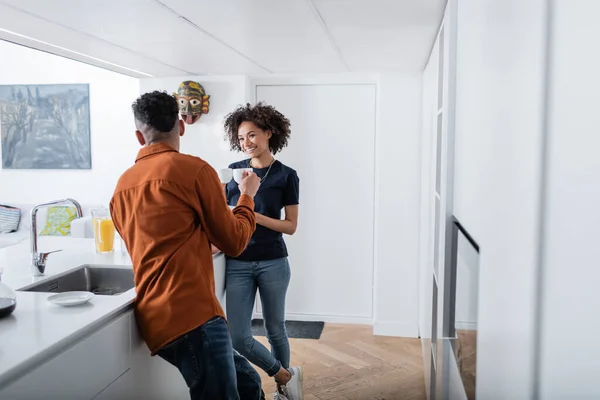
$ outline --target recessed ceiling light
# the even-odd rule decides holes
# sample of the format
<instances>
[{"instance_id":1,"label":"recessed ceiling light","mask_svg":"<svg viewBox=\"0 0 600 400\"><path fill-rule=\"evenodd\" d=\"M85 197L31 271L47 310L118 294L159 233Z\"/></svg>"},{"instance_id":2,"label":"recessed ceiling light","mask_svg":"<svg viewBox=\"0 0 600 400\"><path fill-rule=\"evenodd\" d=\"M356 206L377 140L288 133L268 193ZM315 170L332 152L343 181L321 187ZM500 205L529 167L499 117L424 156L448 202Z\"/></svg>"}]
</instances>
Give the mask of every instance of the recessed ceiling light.
<instances>
[{"instance_id":1,"label":"recessed ceiling light","mask_svg":"<svg viewBox=\"0 0 600 400\"><path fill-rule=\"evenodd\" d=\"M80 56L109 65L138 74L152 78L156 76L143 72L117 64L95 57L53 44L46 42L20 34L15 32L0 28L0 32L5 32L15 36L19 37L39 43L48 46Z\"/></svg>"}]
</instances>

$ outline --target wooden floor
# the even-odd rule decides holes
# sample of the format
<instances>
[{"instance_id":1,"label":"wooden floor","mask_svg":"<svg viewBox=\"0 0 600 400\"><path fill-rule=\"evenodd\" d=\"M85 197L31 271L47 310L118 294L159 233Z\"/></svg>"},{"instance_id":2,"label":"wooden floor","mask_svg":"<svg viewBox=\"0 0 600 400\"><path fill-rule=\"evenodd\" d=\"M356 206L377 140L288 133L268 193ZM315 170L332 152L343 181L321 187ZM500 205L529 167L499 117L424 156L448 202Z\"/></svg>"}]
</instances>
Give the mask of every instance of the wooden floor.
<instances>
[{"instance_id":1,"label":"wooden floor","mask_svg":"<svg viewBox=\"0 0 600 400\"><path fill-rule=\"evenodd\" d=\"M370 326L341 325L326 324L323 334L319 340L290 339L292 364L303 366L304 376L304 400L366 400L370 399L387 400L426 400L424 382L421 344L419 339L408 339L374 336ZM263 386L267 399L272 399L276 384L263 371L257 368L263 379ZM268 347L268 342L265 337L255 337Z\"/></svg>"},{"instance_id":2,"label":"wooden floor","mask_svg":"<svg viewBox=\"0 0 600 400\"><path fill-rule=\"evenodd\" d=\"M477 330L457 330L460 348L459 366L463 383L468 400L475 400L476 374L477 342Z\"/></svg>"}]
</instances>

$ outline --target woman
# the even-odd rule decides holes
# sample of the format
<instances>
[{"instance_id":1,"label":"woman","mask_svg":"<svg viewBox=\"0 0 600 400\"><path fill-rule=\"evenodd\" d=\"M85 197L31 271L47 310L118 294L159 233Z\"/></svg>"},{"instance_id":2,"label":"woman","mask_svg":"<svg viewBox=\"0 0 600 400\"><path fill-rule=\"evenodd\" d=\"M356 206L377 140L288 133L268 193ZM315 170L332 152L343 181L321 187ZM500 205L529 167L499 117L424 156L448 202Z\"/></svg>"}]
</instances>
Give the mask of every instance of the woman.
<instances>
[{"instance_id":1,"label":"woman","mask_svg":"<svg viewBox=\"0 0 600 400\"><path fill-rule=\"evenodd\" d=\"M285 298L290 279L290 269L287 250L283 237L283 233L293 235L297 229L299 202L299 179L295 171L273 157L287 145L290 134L290 121L272 106L259 103L253 106L248 104L235 110L226 117L225 130L232 150L243 151L249 158L230 164L229 168L251 168L261 179L261 184L255 199L255 208L257 228L245 251L238 257L228 257L226 267L226 306L233 347L255 365L262 369L277 382L278 390L275 399L302 400L302 371L300 367L290 368L290 348L285 325ZM271 351L253 338L251 330L251 321L257 288L260 294L264 320ZM232 180L226 187L228 205L236 206L240 194L237 183ZM281 209L285 209L285 219L281 219Z\"/></svg>"}]
</instances>

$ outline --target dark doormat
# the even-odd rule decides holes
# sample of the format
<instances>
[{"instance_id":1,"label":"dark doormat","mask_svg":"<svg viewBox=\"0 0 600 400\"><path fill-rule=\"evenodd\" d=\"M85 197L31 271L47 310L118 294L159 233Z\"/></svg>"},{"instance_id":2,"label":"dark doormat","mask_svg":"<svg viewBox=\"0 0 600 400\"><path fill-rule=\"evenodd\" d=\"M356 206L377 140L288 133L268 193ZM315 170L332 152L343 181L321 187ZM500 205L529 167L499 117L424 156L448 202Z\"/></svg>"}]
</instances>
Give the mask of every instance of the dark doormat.
<instances>
[{"instance_id":1,"label":"dark doormat","mask_svg":"<svg viewBox=\"0 0 600 400\"><path fill-rule=\"evenodd\" d=\"M324 322L302 321L286 321L285 325L289 338L308 339L319 339L324 328ZM266 336L266 330L262 319L252 319L252 332L253 336Z\"/></svg>"}]
</instances>

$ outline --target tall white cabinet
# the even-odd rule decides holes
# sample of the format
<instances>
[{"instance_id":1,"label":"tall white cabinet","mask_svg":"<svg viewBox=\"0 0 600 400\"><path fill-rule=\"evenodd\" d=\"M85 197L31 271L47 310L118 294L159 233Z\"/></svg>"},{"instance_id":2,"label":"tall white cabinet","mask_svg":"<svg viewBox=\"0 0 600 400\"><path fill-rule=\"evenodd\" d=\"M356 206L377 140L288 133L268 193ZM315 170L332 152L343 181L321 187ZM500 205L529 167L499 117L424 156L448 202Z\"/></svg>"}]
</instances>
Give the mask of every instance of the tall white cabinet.
<instances>
[{"instance_id":1,"label":"tall white cabinet","mask_svg":"<svg viewBox=\"0 0 600 400\"><path fill-rule=\"evenodd\" d=\"M457 32L456 50L446 54L449 69L456 67L456 96L446 104L456 103L455 124L448 120L447 133L454 129L453 213L473 235L480 248L478 260L476 399L524 400L598 399L600 394L597 380L600 356L598 310L600 306L599 239L600 165L597 105L600 101L600 58L594 50L600 29L595 21L600 9L599 2L592 0L459 0L449 2L443 26L444 37L455 20ZM434 268L435 220L434 195L423 189L421 277L423 291L421 329L425 359L429 361L430 399L464 399L465 394L452 385L452 355L443 351L448 332L439 331L439 311L447 306L447 276L441 277L446 271ZM440 82L435 76L441 39L439 39L425 73L424 131L423 150L424 182L435 189L435 120L433 116L435 87L452 93L452 82ZM428 284L431 274L436 275L438 287Z\"/></svg>"},{"instance_id":2,"label":"tall white cabinet","mask_svg":"<svg viewBox=\"0 0 600 400\"><path fill-rule=\"evenodd\" d=\"M448 375L453 351L452 342L455 338L450 336L448 319L449 307L454 301L448 298L452 294L448 289L452 278L448 272L451 263L453 191L454 151L454 137L456 53L456 1L450 1L447 5L442 22L423 75L421 164L420 261L420 299L419 324L425 370L426 386L429 399L447 398L449 388Z\"/></svg>"},{"instance_id":3,"label":"tall white cabinet","mask_svg":"<svg viewBox=\"0 0 600 400\"><path fill-rule=\"evenodd\" d=\"M544 186L544 239L542 258L540 301L541 305L538 386L536 395L542 400L579 399L600 399L600 386L598 382L600 367L600 292L597 287L600 282L600 210L600 158L598 152L600 148L600 113L596 110L600 100L600 59L595 44L600 33L600 27L596 20L600 10L600 2L593 0L555 0L550 13L552 47L549 56L549 101L547 111L547 180Z\"/></svg>"}]
</instances>

